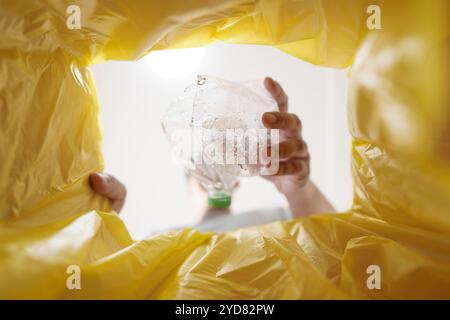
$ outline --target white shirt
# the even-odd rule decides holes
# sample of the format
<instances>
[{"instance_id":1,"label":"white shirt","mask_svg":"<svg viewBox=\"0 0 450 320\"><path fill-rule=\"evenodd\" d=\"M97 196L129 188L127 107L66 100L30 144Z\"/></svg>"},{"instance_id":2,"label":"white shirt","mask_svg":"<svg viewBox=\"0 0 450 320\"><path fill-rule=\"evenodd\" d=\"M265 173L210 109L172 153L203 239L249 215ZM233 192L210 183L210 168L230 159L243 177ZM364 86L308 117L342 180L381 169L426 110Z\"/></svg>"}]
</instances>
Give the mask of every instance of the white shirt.
<instances>
[{"instance_id":1,"label":"white shirt","mask_svg":"<svg viewBox=\"0 0 450 320\"><path fill-rule=\"evenodd\" d=\"M214 212L210 212L204 220L195 225L190 227L201 232L222 232L264 224L284 220L288 220L293 219L293 215L288 211L282 208L277 209L263 210L255 210L237 214L234 214L220 211ZM162 230L158 232L152 232L151 235L163 233L170 230ZM172 230L182 230L188 226L184 227L171 229Z\"/></svg>"}]
</instances>

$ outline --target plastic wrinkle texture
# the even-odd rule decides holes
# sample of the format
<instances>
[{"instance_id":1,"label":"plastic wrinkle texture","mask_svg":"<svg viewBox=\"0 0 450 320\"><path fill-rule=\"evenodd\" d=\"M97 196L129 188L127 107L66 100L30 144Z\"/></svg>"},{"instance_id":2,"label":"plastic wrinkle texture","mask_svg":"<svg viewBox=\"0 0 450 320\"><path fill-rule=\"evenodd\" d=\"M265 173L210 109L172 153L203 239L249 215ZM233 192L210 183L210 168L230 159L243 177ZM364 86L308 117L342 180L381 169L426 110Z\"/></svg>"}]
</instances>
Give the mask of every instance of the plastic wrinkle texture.
<instances>
[{"instance_id":1,"label":"plastic wrinkle texture","mask_svg":"<svg viewBox=\"0 0 450 320\"><path fill-rule=\"evenodd\" d=\"M81 1L81 29L67 29L67 7L78 2L57 0L33 1L2 0L0 7L0 299L98 299L102 298L175 299L337 299L450 298L450 100L448 95L449 71L449 1L280 0L112 1ZM190 229L158 235L142 241L134 241L120 219L111 209L105 199L94 194L88 183L89 173L103 171L99 107L90 68L92 64L110 60L137 60L152 50L202 46L214 41L274 46L295 57L320 66L339 68L349 67L348 126L352 136L352 172L354 183L354 202L347 212L318 214L310 217L218 234L198 232ZM382 9L382 30L366 30L368 4L377 4ZM370 290L367 285L368 269L372 264L380 267L382 289ZM81 269L81 290L67 289L68 267L74 265ZM144 214L159 214L150 210Z\"/></svg>"}]
</instances>

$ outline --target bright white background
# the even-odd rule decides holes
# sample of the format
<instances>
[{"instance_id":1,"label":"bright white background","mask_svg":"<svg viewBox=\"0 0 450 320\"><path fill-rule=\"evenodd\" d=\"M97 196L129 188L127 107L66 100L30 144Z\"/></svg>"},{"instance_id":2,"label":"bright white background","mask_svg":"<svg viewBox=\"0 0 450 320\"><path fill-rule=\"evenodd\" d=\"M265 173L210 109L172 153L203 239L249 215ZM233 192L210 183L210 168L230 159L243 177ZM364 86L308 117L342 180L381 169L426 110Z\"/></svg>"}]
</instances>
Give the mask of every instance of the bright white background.
<instances>
[{"instance_id":1,"label":"bright white background","mask_svg":"<svg viewBox=\"0 0 450 320\"><path fill-rule=\"evenodd\" d=\"M318 67L299 60L271 47L217 43L204 48L155 52L136 62L110 62L92 67L102 111L101 117L104 135L103 149L106 167L105 171L114 175L124 182L128 189L127 201L121 215L134 238L141 238L155 230L194 224L199 217L187 192L183 170L172 162L169 147L160 125L160 119L172 99L182 94L184 88L196 79L196 74L207 74L234 81L262 79L268 74L281 83L289 97L289 111L297 113L303 122L303 134L309 146L312 158L312 178L340 211L350 207L352 196L352 187L350 173L350 137L347 131L345 107L347 90L347 80L346 71ZM233 199L232 211L238 214L247 210L286 207L285 200L270 183L258 177L241 179L241 185Z\"/></svg>"}]
</instances>

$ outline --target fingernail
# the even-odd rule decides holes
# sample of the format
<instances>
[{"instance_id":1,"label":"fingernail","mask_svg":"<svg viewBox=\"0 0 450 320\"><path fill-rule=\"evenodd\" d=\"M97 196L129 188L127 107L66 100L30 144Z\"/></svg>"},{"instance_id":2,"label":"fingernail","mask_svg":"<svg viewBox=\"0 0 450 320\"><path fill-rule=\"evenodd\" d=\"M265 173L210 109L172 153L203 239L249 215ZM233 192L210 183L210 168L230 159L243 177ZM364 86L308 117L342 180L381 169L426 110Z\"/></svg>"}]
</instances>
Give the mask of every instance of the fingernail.
<instances>
[{"instance_id":1,"label":"fingernail","mask_svg":"<svg viewBox=\"0 0 450 320\"><path fill-rule=\"evenodd\" d=\"M268 123L269 124L274 124L277 120L276 116L272 114L268 113L267 112L264 116L264 121Z\"/></svg>"},{"instance_id":2,"label":"fingernail","mask_svg":"<svg viewBox=\"0 0 450 320\"><path fill-rule=\"evenodd\" d=\"M97 174L100 176L102 182L106 184L107 183L109 182L109 175L105 173L101 173Z\"/></svg>"}]
</instances>

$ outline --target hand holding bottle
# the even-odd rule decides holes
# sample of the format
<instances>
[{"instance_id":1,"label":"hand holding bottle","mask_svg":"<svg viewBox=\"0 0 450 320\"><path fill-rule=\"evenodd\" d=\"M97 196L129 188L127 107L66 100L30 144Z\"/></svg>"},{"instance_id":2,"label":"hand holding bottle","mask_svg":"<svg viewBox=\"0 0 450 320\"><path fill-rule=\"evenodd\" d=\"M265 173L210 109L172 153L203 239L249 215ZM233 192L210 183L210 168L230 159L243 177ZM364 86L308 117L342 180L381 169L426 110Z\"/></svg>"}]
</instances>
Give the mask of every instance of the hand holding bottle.
<instances>
[{"instance_id":1,"label":"hand holding bottle","mask_svg":"<svg viewBox=\"0 0 450 320\"><path fill-rule=\"evenodd\" d=\"M264 81L264 85L278 104L279 112L267 112L263 114L262 120L267 129L280 129L279 158L279 169L277 175L267 176L263 177L274 183L276 187L287 199L294 216L306 216L315 213L327 211L336 211L333 207L321 192L310 179L310 155L305 141L303 140L301 132L302 128L301 122L297 115L288 112L288 98L281 85L268 76Z\"/></svg>"}]
</instances>

